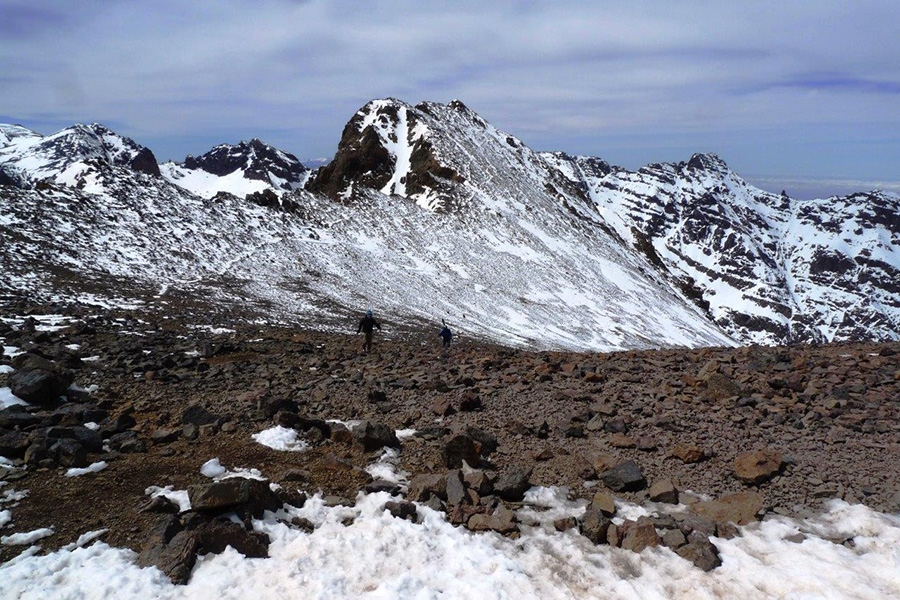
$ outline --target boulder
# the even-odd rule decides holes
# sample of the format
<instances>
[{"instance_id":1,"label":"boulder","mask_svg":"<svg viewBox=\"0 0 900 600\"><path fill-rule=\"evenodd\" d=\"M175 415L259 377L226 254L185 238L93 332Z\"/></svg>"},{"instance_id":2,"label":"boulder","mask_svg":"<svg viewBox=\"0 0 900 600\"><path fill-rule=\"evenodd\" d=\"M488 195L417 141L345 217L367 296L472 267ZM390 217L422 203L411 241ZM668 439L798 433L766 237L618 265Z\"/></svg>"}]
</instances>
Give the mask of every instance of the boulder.
<instances>
[{"instance_id":1,"label":"boulder","mask_svg":"<svg viewBox=\"0 0 900 600\"><path fill-rule=\"evenodd\" d=\"M680 547L675 550L678 555L685 559L690 561L697 567L706 572L713 570L722 564L717 547L711 542L707 536L700 534L692 534L689 538L689 543Z\"/></svg>"},{"instance_id":2,"label":"boulder","mask_svg":"<svg viewBox=\"0 0 900 600\"><path fill-rule=\"evenodd\" d=\"M589 506L589 509L597 510L607 517L613 517L616 513L616 508L614 498L605 492L599 492L595 493Z\"/></svg>"},{"instance_id":3,"label":"boulder","mask_svg":"<svg viewBox=\"0 0 900 600\"><path fill-rule=\"evenodd\" d=\"M465 433L480 445L480 456L488 456L497 451L499 444L498 438L491 432L471 426L466 428Z\"/></svg>"},{"instance_id":4,"label":"boulder","mask_svg":"<svg viewBox=\"0 0 900 600\"><path fill-rule=\"evenodd\" d=\"M446 500L449 505L454 505L466 503L468 498L462 472L458 469L450 471L446 477Z\"/></svg>"},{"instance_id":5,"label":"boulder","mask_svg":"<svg viewBox=\"0 0 900 600\"><path fill-rule=\"evenodd\" d=\"M464 475L465 486L474 491L480 496L486 496L492 494L494 489L494 483L496 478L493 473L480 470L474 470Z\"/></svg>"},{"instance_id":6,"label":"boulder","mask_svg":"<svg viewBox=\"0 0 900 600\"><path fill-rule=\"evenodd\" d=\"M204 408L196 403L187 407L182 414L182 424L186 424L190 423L198 426L199 427L204 425L217 424L221 421L220 417L209 412Z\"/></svg>"},{"instance_id":7,"label":"boulder","mask_svg":"<svg viewBox=\"0 0 900 600\"><path fill-rule=\"evenodd\" d=\"M649 547L656 547L660 545L661 541L652 522L646 521L639 521L627 529L624 537L621 542L621 547L632 551L638 553Z\"/></svg>"},{"instance_id":8,"label":"boulder","mask_svg":"<svg viewBox=\"0 0 900 600\"><path fill-rule=\"evenodd\" d=\"M636 491L642 489L646 486L646 480L638 465L634 461L630 460L621 463L610 469L600 474L600 478L606 486L615 491Z\"/></svg>"},{"instance_id":9,"label":"boulder","mask_svg":"<svg viewBox=\"0 0 900 600\"><path fill-rule=\"evenodd\" d=\"M40 405L48 405L57 402L72 382L71 375L63 372L53 363L39 356L32 354L24 354L16 357L13 361L13 366L17 369L8 377L8 384L14 396L30 403Z\"/></svg>"},{"instance_id":10,"label":"boulder","mask_svg":"<svg viewBox=\"0 0 900 600\"><path fill-rule=\"evenodd\" d=\"M747 485L758 485L767 481L779 473L784 465L781 453L774 450L758 450L743 453L737 456L734 461L734 468L735 474L740 481Z\"/></svg>"},{"instance_id":11,"label":"boulder","mask_svg":"<svg viewBox=\"0 0 900 600\"><path fill-rule=\"evenodd\" d=\"M492 514L480 513L476 513L469 518L466 524L467 528L473 531L494 531L502 535L507 535L520 531L516 522L515 513L501 504L496 508Z\"/></svg>"},{"instance_id":12,"label":"boulder","mask_svg":"<svg viewBox=\"0 0 900 600\"><path fill-rule=\"evenodd\" d=\"M35 415L31 413L22 405L12 405L0 411L0 429L25 429L38 424L43 420L40 416Z\"/></svg>"},{"instance_id":13,"label":"boulder","mask_svg":"<svg viewBox=\"0 0 900 600\"><path fill-rule=\"evenodd\" d=\"M444 445L442 452L443 459L446 467L450 469L462 468L463 460L471 467L477 466L480 461L481 445L475 441L472 437L466 434L460 433L451 437Z\"/></svg>"},{"instance_id":14,"label":"boulder","mask_svg":"<svg viewBox=\"0 0 900 600\"><path fill-rule=\"evenodd\" d=\"M608 530L612 522L607 516L597 509L590 508L581 516L580 533L596 544L603 544L607 543L607 538Z\"/></svg>"},{"instance_id":15,"label":"boulder","mask_svg":"<svg viewBox=\"0 0 900 600\"><path fill-rule=\"evenodd\" d=\"M691 512L719 524L732 523L739 525L745 525L758 520L757 516L763 507L763 497L757 493L748 491L727 495L715 500L698 502L690 506Z\"/></svg>"},{"instance_id":16,"label":"boulder","mask_svg":"<svg viewBox=\"0 0 900 600\"><path fill-rule=\"evenodd\" d=\"M229 546L248 558L268 558L269 537L263 532L248 532L243 525L230 520L218 519L213 519L193 530L198 542L197 554L211 553L220 554Z\"/></svg>"},{"instance_id":17,"label":"boulder","mask_svg":"<svg viewBox=\"0 0 900 600\"><path fill-rule=\"evenodd\" d=\"M364 421L352 430L354 441L361 445L365 452L369 452L379 450L384 447L390 447L399 448L401 445L393 429L381 423L376 423L368 421Z\"/></svg>"},{"instance_id":18,"label":"boulder","mask_svg":"<svg viewBox=\"0 0 900 600\"><path fill-rule=\"evenodd\" d=\"M86 451L97 453L102 452L103 446L103 441L99 433L84 426L75 426L71 427L54 427L47 430L46 434L48 438L55 439L68 439L75 440L84 447Z\"/></svg>"},{"instance_id":19,"label":"boulder","mask_svg":"<svg viewBox=\"0 0 900 600\"><path fill-rule=\"evenodd\" d=\"M61 466L81 468L88 466L89 462L87 456L87 450L79 443L72 439L57 439L50 448L50 452L51 458Z\"/></svg>"},{"instance_id":20,"label":"boulder","mask_svg":"<svg viewBox=\"0 0 900 600\"><path fill-rule=\"evenodd\" d=\"M408 520L415 521L417 516L417 509L414 503L406 501L389 501L385 504L385 508L393 517Z\"/></svg>"},{"instance_id":21,"label":"boulder","mask_svg":"<svg viewBox=\"0 0 900 600\"><path fill-rule=\"evenodd\" d=\"M188 493L191 504L192 510L207 513L214 513L241 508L256 518L261 518L265 510L275 511L283 506L276 494L272 492L267 482L259 480L236 477L205 484L188 486Z\"/></svg>"},{"instance_id":22,"label":"boulder","mask_svg":"<svg viewBox=\"0 0 900 600\"><path fill-rule=\"evenodd\" d=\"M408 500L415 502L425 502L434 497L446 500L447 496L446 489L446 477L439 474L426 474L413 477L409 483L407 496Z\"/></svg>"},{"instance_id":23,"label":"boulder","mask_svg":"<svg viewBox=\"0 0 900 600\"><path fill-rule=\"evenodd\" d=\"M667 479L662 479L654 482L650 487L648 495L651 501L670 504L678 504L679 500L679 494L677 489L673 483Z\"/></svg>"},{"instance_id":24,"label":"boulder","mask_svg":"<svg viewBox=\"0 0 900 600\"><path fill-rule=\"evenodd\" d=\"M496 481L494 485L494 493L504 500L519 502L523 500L525 492L530 489L531 485L529 480L533 470L529 467L519 466L513 466L501 474Z\"/></svg>"},{"instance_id":25,"label":"boulder","mask_svg":"<svg viewBox=\"0 0 900 600\"><path fill-rule=\"evenodd\" d=\"M701 448L692 444L679 444L674 447L670 453L670 455L679 459L686 464L691 464L701 462L706 456L706 452Z\"/></svg>"},{"instance_id":26,"label":"boulder","mask_svg":"<svg viewBox=\"0 0 900 600\"><path fill-rule=\"evenodd\" d=\"M7 431L5 432L0 432L0 456L8 458L22 458L30 445L32 437L30 433L22 431Z\"/></svg>"}]
</instances>

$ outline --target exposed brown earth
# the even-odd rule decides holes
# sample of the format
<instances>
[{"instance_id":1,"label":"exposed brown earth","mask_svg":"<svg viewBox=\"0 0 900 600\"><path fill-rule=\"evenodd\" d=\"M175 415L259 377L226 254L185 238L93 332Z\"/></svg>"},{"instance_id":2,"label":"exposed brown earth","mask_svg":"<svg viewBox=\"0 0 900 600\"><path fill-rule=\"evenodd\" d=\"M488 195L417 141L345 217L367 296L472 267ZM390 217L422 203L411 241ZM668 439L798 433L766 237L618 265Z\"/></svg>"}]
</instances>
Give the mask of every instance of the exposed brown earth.
<instances>
[{"instance_id":1,"label":"exposed brown earth","mask_svg":"<svg viewBox=\"0 0 900 600\"><path fill-rule=\"evenodd\" d=\"M361 337L246 325L234 333L214 335L170 319L151 322L105 317L80 316L59 332L10 331L3 342L44 356L71 370L76 385L98 389L77 399L115 416L130 415L139 444L129 450L90 453L87 461L108 460L107 470L74 478L63 477L66 468L49 459L37 460L24 471L0 470L7 483L0 490L28 490L28 497L8 507L13 518L2 534L54 526L55 534L40 543L48 551L70 543L87 531L108 528L107 543L139 550L159 516L137 510L147 502L146 487L172 485L176 490L210 481L198 472L203 462L216 457L228 468L255 468L284 487L352 499L371 479L362 469L379 455L335 431L329 439L308 428L312 448L304 452L279 452L256 443L250 436L277 423L295 423L294 413L307 419L366 420L420 433L402 440L401 468L413 475L448 472L443 451L454 433L473 427L496 437L497 451L488 454L491 439L481 439L482 468L503 474L517 467L533 468L530 484L568 487L572 496L592 499L597 491L638 502L677 491L718 498L736 492L758 491L766 510L790 515L821 508L822 501L836 497L891 512L900 511L900 344L850 344L772 348L654 350L599 354L517 351L464 339L442 354L436 331L377 337L372 355L361 354ZM607 470L631 460L647 482L614 491ZM183 413L194 404L219 417L217 424L186 428ZM0 563L15 556L22 547L0 546ZM619 531L624 544L638 544L638 526L631 534ZM43 425L28 425L17 429L33 432ZM0 375L0 388L8 384L9 375ZM51 415L53 407L32 411Z\"/></svg>"}]
</instances>

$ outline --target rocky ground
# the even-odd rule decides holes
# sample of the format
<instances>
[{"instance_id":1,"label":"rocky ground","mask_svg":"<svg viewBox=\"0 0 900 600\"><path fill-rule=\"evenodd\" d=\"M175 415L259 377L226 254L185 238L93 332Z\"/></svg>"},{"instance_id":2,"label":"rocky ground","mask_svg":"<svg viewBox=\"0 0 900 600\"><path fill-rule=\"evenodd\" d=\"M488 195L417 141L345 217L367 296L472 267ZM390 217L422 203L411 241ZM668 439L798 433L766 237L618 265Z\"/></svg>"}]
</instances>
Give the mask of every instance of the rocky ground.
<instances>
[{"instance_id":1,"label":"rocky ground","mask_svg":"<svg viewBox=\"0 0 900 600\"><path fill-rule=\"evenodd\" d=\"M511 489L522 483L567 487L571 496L587 498L599 512L610 497L638 502L679 500L701 506L700 500L752 497L751 518L769 513L800 514L820 509L826 499L839 498L889 512L900 512L900 344L846 344L821 346L720 348L587 354L511 350L460 337L448 352L441 351L436 331L404 331L386 322L371 355L361 353L361 337L269 326L226 324L233 332L196 327L203 317L164 318L158 315L72 307L35 306L19 302L0 309L0 339L29 354L0 359L17 370L0 376L0 388L44 367L84 391L68 391L68 404L42 399L26 410L13 408L0 412L0 454L27 468L0 468L0 500L9 489L28 490L27 497L0 506L10 510L13 530L20 532L54 526L54 534L40 542L47 551L69 544L85 532L108 528L104 541L141 551L159 522L158 507L148 510L146 487L207 485L199 467L213 457L230 468L255 468L293 493L322 491L333 502L351 502L359 490L380 486L362 469L379 457L382 442L400 446L400 467L413 476L408 498L436 503L461 525L510 533L514 529L488 521L522 498ZM278 424L299 430L312 447L304 452L275 451L254 441L250 435ZM459 473L460 487L446 483L462 457L485 473L491 485ZM10 317L62 312L69 317L59 331L42 331L41 321ZM79 477L64 477L67 468L106 460L107 469ZM330 420L369 422L368 432L350 432ZM0 563L18 555L22 547L2 545ZM414 428L416 433L397 442L389 431ZM558 527L579 526L590 536L590 524L560 523ZM84 423L98 423L95 435L85 433ZM441 476L440 493L429 476ZM615 539L604 525L602 538Z\"/></svg>"}]
</instances>

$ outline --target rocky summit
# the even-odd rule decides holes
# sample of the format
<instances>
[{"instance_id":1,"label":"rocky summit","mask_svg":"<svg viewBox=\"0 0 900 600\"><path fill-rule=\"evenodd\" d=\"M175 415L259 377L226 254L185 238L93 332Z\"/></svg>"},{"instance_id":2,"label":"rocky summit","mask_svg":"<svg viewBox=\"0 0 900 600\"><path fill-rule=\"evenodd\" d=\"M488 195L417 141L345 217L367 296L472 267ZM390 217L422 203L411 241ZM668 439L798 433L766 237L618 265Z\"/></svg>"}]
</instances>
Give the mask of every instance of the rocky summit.
<instances>
[{"instance_id":1,"label":"rocky summit","mask_svg":"<svg viewBox=\"0 0 900 600\"><path fill-rule=\"evenodd\" d=\"M639 551L664 544L701 569L716 569L720 558L711 536L740 536L738 527L774 515L806 515L834 497L889 512L900 511L900 434L896 428L900 387L900 343L847 343L812 346L675 349L590 353L512 350L464 336L442 350L436 331L394 327L386 320L370 354L361 353L361 336L255 324L224 329L200 316L138 312L71 305L35 305L24 299L4 305L0 336L8 354L0 359L0 386L29 397L30 404L0 410L0 454L9 460L0 470L5 489L29 489L10 509L18 531L54 527L42 544L48 551L70 543L87 531L101 531L105 542L138 551L140 564L155 564L174 581L186 582L197 556L230 546L246 556L267 557L268 538L249 527L251 517L287 504L300 507L310 494L321 493L327 503L352 505L359 492L389 491L395 498L384 507L396 517L417 521L417 503L446 512L448 521L465 528L514 536L534 523L516 514L531 486L560 486L587 505L582 517L555 521L556 530L575 529L592 542ZM214 458L234 468L259 469L275 488L249 477L210 482L207 462ZM395 453L406 482L380 479L366 470L387 448ZM261 444L253 436L276 427L293 432L302 451L286 452ZM186 512L163 497L147 496L154 485L188 491L192 508ZM648 505L656 516L616 519L616 500ZM101 463L106 467L88 476L66 477L67 472ZM669 515L657 507L685 504L689 511ZM15 546L0 546L0 561L18 553ZM313 529L314 524L297 520L290 527Z\"/></svg>"}]
</instances>

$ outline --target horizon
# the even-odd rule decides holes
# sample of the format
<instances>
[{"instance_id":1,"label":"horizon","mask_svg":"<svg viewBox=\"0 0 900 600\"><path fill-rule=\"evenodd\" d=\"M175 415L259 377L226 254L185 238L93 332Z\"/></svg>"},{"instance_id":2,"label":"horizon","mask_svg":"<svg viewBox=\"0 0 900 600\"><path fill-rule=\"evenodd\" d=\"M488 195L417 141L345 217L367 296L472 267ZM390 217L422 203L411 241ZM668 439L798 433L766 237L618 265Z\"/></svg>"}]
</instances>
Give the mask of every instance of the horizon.
<instances>
[{"instance_id":1,"label":"horizon","mask_svg":"<svg viewBox=\"0 0 900 600\"><path fill-rule=\"evenodd\" d=\"M653 162L680 162L699 152L714 152L747 181L774 194L784 189L793 197L824 197L874 189L900 194L900 111L900 71L895 60L900 47L893 25L900 17L900 7L875 1L817 3L814 8L769 2L739 8L694 1L674 6L654 0L629 5L584 3L544 6L526 2L499 2L486 7L475 4L405 3L384 7L354 1L337 6L315 1L277 0L255 3L238 0L186 7L170 0L149 6L91 0L76 6L54 0L39 3L11 0L0 8L0 79L5 85L0 118L48 134L77 122L100 122L150 148L161 162L202 154L216 145L255 137L303 159L333 156L344 124L370 99L393 96L408 102L461 100L494 126L519 138L533 150L595 156L632 170Z\"/></svg>"}]
</instances>

